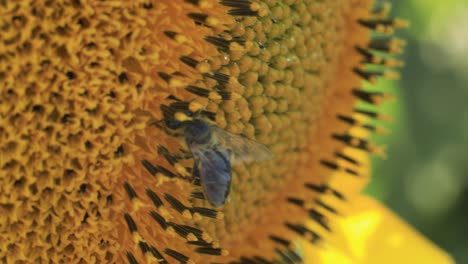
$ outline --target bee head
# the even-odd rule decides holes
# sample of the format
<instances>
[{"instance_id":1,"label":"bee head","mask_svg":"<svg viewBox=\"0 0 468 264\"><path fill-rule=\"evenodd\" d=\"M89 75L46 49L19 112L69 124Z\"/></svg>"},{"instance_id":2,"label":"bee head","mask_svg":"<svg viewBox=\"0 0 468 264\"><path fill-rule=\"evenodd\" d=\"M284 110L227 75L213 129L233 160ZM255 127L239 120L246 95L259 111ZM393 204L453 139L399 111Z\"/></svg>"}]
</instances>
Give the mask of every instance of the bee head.
<instances>
[{"instance_id":1,"label":"bee head","mask_svg":"<svg viewBox=\"0 0 468 264\"><path fill-rule=\"evenodd\" d=\"M170 129L175 130L180 128L184 125L186 125L189 123L193 122L194 119L191 117L192 113L187 113L177 112L172 116L165 116L164 121L165 119L165 125Z\"/></svg>"},{"instance_id":2,"label":"bee head","mask_svg":"<svg viewBox=\"0 0 468 264\"><path fill-rule=\"evenodd\" d=\"M176 130L176 129L180 128L180 127L182 123L182 122L177 120L173 118L165 118L164 120L166 127L167 127L172 130Z\"/></svg>"},{"instance_id":3,"label":"bee head","mask_svg":"<svg viewBox=\"0 0 468 264\"><path fill-rule=\"evenodd\" d=\"M191 120L193 115L193 113L187 110L185 111L180 112L179 109L175 109L174 107L163 105L161 105L161 109L163 113L165 126L170 129L173 130L179 129L182 125L184 123Z\"/></svg>"},{"instance_id":4,"label":"bee head","mask_svg":"<svg viewBox=\"0 0 468 264\"><path fill-rule=\"evenodd\" d=\"M207 143L210 139L211 132L210 131L209 124L205 121L196 117L192 118L185 115L181 113L182 116L178 117L186 117L182 120L178 120L177 116L172 118L165 118L164 122L165 122L166 127L172 130L177 130L183 134L187 142L197 143L198 144L202 144Z\"/></svg>"}]
</instances>

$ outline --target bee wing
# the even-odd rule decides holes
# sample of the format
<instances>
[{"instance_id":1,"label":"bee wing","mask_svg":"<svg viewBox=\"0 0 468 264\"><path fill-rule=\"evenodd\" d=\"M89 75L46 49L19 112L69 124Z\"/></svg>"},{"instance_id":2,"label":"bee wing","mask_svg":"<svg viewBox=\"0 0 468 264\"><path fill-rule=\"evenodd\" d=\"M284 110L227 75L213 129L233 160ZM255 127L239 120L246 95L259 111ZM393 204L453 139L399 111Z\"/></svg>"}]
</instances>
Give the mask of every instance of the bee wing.
<instances>
[{"instance_id":1,"label":"bee wing","mask_svg":"<svg viewBox=\"0 0 468 264\"><path fill-rule=\"evenodd\" d=\"M207 147L204 145L191 144L190 146L195 162L195 171L199 174L201 183L206 197L211 204L216 207L223 205L229 193L231 181L231 168L229 158L229 152L225 149L218 145Z\"/></svg>"},{"instance_id":2,"label":"bee wing","mask_svg":"<svg viewBox=\"0 0 468 264\"><path fill-rule=\"evenodd\" d=\"M212 126L212 131L216 136L219 143L231 151L231 163L234 164L241 162L259 161L271 159L273 155L267 147L253 140L247 138L243 136L230 133L216 126Z\"/></svg>"}]
</instances>

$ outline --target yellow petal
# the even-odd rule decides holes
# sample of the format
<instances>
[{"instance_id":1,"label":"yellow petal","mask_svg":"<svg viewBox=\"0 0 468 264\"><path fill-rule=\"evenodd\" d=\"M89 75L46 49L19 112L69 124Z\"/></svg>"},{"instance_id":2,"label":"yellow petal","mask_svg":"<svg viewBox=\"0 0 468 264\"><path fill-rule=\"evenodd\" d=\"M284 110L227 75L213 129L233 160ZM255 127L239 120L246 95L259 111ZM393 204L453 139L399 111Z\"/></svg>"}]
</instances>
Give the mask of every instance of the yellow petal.
<instances>
[{"instance_id":1,"label":"yellow petal","mask_svg":"<svg viewBox=\"0 0 468 264\"><path fill-rule=\"evenodd\" d=\"M321 249L311 246L304 245L304 253L309 263L338 263L342 264L353 263L377 263L381 264L390 263L435 263L439 264L454 263L454 259L432 242L425 238L395 214L371 197L361 195L352 198L349 202L349 211L345 213L346 216L335 218L335 224L333 233L327 239L327 243L323 245Z\"/></svg>"}]
</instances>

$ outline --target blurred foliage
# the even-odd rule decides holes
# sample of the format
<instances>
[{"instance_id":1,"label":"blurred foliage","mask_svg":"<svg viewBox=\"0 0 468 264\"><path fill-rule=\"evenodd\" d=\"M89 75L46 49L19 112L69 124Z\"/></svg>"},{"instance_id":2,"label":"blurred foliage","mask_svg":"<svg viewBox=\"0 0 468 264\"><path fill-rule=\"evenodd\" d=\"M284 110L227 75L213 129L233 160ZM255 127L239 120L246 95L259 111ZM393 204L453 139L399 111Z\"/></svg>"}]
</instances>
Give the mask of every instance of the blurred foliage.
<instances>
[{"instance_id":1,"label":"blurred foliage","mask_svg":"<svg viewBox=\"0 0 468 264\"><path fill-rule=\"evenodd\" d=\"M388 126L393 132L390 136L375 138L378 143L388 145L386 160L374 159L373 181L366 191L385 203L404 218L417 229L453 256L457 263L468 263L468 102L468 31L466 27L468 23L468 0L392 0L393 15L411 21L411 28L397 32L400 37L407 40L408 44L403 58L406 65L402 72L402 79L397 82L380 81L378 90L389 90L399 98L396 102L386 103L382 112L391 114L396 121Z\"/></svg>"}]
</instances>

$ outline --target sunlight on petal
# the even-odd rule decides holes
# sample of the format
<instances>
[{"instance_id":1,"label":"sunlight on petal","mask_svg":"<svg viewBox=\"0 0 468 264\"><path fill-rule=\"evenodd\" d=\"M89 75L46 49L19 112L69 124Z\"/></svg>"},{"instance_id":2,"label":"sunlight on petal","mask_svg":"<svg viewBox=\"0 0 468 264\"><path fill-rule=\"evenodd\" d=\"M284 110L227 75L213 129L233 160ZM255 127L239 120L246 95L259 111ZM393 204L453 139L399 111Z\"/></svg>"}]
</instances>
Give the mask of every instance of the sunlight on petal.
<instances>
[{"instance_id":1,"label":"sunlight on petal","mask_svg":"<svg viewBox=\"0 0 468 264\"><path fill-rule=\"evenodd\" d=\"M317 247L304 245L304 251L310 263L397 263L435 263L439 264L454 263L452 258L433 243L420 234L396 215L372 198L367 196L359 196L352 198L349 202L349 211L345 213L346 217L338 218L334 226L334 231L330 237L329 243L323 246L324 250L317 250Z\"/></svg>"}]
</instances>

